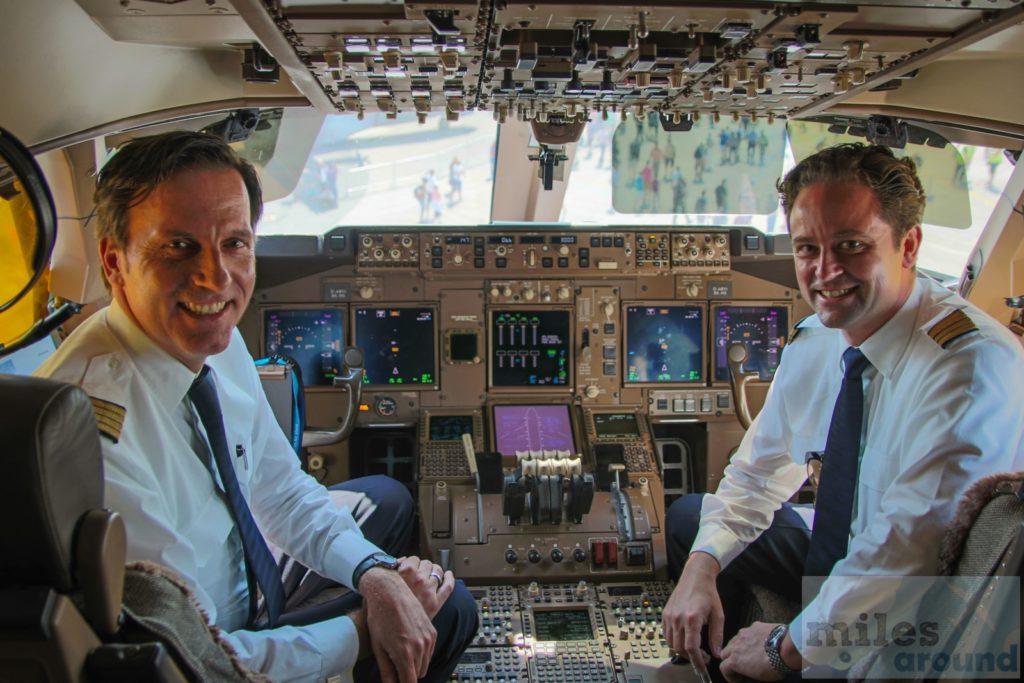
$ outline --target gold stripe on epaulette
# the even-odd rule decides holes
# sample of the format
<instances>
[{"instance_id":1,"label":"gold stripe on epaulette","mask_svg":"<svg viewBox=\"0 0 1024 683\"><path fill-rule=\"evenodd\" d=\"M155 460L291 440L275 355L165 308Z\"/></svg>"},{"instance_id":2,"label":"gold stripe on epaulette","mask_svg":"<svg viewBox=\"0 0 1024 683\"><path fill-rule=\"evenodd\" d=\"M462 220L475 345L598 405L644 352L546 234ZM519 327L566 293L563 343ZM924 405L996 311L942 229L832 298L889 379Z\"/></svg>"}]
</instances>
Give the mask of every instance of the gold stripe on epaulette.
<instances>
[{"instance_id":1,"label":"gold stripe on epaulette","mask_svg":"<svg viewBox=\"0 0 1024 683\"><path fill-rule=\"evenodd\" d=\"M96 418L97 427L100 433L111 439L114 443L118 442L123 426L126 410L123 406L98 398L90 397Z\"/></svg>"},{"instance_id":2,"label":"gold stripe on epaulette","mask_svg":"<svg viewBox=\"0 0 1024 683\"><path fill-rule=\"evenodd\" d=\"M788 344L795 340L799 334L802 328L799 327L800 324L811 316L806 316L800 320L796 322L786 342Z\"/></svg>"},{"instance_id":3,"label":"gold stripe on epaulette","mask_svg":"<svg viewBox=\"0 0 1024 683\"><path fill-rule=\"evenodd\" d=\"M935 342L944 348L948 348L949 344L968 333L977 331L977 326L962 309L956 309L929 329L928 334Z\"/></svg>"}]
</instances>

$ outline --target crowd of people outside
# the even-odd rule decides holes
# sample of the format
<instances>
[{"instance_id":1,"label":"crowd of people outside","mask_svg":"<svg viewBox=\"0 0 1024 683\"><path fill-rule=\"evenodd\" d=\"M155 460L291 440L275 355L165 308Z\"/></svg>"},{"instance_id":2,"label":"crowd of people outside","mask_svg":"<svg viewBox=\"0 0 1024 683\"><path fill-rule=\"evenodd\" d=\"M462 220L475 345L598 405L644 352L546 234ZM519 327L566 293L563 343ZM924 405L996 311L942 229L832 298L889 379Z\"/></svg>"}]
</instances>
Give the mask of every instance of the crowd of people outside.
<instances>
[{"instance_id":1,"label":"crowd of people outside","mask_svg":"<svg viewBox=\"0 0 1024 683\"><path fill-rule=\"evenodd\" d=\"M419 206L419 222L423 224L428 223L438 223L443 217L445 208L451 208L463 201L463 186L464 168L458 156L453 156L448 166L448 177L449 189L446 196L446 206L442 199L442 191L435 173L434 169L429 169L423 176L420 182L414 189L413 194Z\"/></svg>"}]
</instances>

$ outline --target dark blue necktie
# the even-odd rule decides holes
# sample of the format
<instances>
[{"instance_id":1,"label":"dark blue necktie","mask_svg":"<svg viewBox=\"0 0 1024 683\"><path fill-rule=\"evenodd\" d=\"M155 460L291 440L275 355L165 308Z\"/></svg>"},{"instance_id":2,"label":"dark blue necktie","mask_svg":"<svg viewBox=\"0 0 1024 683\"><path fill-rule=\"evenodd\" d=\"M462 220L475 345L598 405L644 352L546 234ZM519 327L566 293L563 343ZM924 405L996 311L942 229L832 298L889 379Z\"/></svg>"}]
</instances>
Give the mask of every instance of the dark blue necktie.
<instances>
[{"instance_id":1,"label":"dark blue necktie","mask_svg":"<svg viewBox=\"0 0 1024 683\"><path fill-rule=\"evenodd\" d=\"M850 346L843 354L844 378L834 409L828 434L816 499L814 523L804 572L804 576L828 576L836 562L847 554L858 472L864 411L862 375L870 363L859 349Z\"/></svg>"},{"instance_id":2,"label":"dark blue necktie","mask_svg":"<svg viewBox=\"0 0 1024 683\"><path fill-rule=\"evenodd\" d=\"M249 627L255 627L256 605L256 591L253 582L254 577L265 598L269 626L273 627L279 618L285 601L280 571L253 518L248 505L241 491L228 449L221 410L215 384L207 366L202 371L189 390L188 394L198 413L203 424L223 486L230 513L240 533L246 565L250 597Z\"/></svg>"}]
</instances>

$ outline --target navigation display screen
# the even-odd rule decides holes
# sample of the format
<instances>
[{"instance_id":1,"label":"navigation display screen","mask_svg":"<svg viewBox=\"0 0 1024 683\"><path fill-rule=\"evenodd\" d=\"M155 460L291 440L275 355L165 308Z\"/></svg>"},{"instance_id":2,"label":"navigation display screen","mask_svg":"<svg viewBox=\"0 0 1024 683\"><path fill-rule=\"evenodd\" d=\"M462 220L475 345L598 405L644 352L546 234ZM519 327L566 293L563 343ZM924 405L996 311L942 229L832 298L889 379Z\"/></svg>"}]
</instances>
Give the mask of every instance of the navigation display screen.
<instances>
[{"instance_id":1,"label":"navigation display screen","mask_svg":"<svg viewBox=\"0 0 1024 683\"><path fill-rule=\"evenodd\" d=\"M626 306L626 368L625 383L699 383L703 381L705 364L703 351L704 307L688 305L638 304Z\"/></svg>"},{"instance_id":2,"label":"navigation display screen","mask_svg":"<svg viewBox=\"0 0 1024 683\"><path fill-rule=\"evenodd\" d=\"M773 378L779 363L782 349L786 340L789 321L788 308L784 306L715 306L713 310L715 374L715 381L727 382L729 378L728 359L728 346L734 342L743 342L747 351L747 359L742 366L743 372L757 372L760 380L769 381Z\"/></svg>"},{"instance_id":3,"label":"navigation display screen","mask_svg":"<svg viewBox=\"0 0 1024 683\"><path fill-rule=\"evenodd\" d=\"M429 441L461 441L463 433L473 435L473 415L446 415L442 416L432 415L429 419Z\"/></svg>"},{"instance_id":4,"label":"navigation display screen","mask_svg":"<svg viewBox=\"0 0 1024 683\"><path fill-rule=\"evenodd\" d=\"M264 355L268 356L277 354L290 356L299 366L303 383L307 386L331 386L335 376L341 372L344 343L343 323L344 315L342 309L330 308L302 309L265 309L263 316Z\"/></svg>"},{"instance_id":5,"label":"navigation display screen","mask_svg":"<svg viewBox=\"0 0 1024 683\"><path fill-rule=\"evenodd\" d=\"M631 413L594 413L593 418L596 435L604 438L627 437L633 437L640 436L635 415Z\"/></svg>"},{"instance_id":6,"label":"navigation display screen","mask_svg":"<svg viewBox=\"0 0 1024 683\"><path fill-rule=\"evenodd\" d=\"M534 610L533 614L536 641L571 641L590 640L595 638L588 609L564 609L562 610Z\"/></svg>"},{"instance_id":7,"label":"navigation display screen","mask_svg":"<svg viewBox=\"0 0 1024 683\"><path fill-rule=\"evenodd\" d=\"M576 450L568 405L557 404L553 405L493 405L493 422L496 450L504 455L513 456L518 451L565 450L575 455Z\"/></svg>"},{"instance_id":8,"label":"navigation display screen","mask_svg":"<svg viewBox=\"0 0 1024 683\"><path fill-rule=\"evenodd\" d=\"M365 359L364 385L404 385L412 388L436 385L435 316L433 309L422 307L360 307L355 309L354 341L363 352Z\"/></svg>"},{"instance_id":9,"label":"navigation display screen","mask_svg":"<svg viewBox=\"0 0 1024 683\"><path fill-rule=\"evenodd\" d=\"M492 350L491 365L491 376L492 386L500 387L517 386L565 386L571 383L570 328L570 313L566 310L496 310L492 312L491 331Z\"/></svg>"}]
</instances>

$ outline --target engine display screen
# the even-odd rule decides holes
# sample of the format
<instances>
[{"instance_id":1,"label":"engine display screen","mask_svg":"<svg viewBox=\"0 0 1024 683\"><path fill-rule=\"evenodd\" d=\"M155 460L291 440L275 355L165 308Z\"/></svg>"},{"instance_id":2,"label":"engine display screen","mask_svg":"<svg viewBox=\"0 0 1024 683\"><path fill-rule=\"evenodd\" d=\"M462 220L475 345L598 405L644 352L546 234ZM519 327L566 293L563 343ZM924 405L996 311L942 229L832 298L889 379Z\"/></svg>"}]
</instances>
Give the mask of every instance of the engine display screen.
<instances>
[{"instance_id":1,"label":"engine display screen","mask_svg":"<svg viewBox=\"0 0 1024 683\"><path fill-rule=\"evenodd\" d=\"M360 307L355 309L354 337L356 345L362 349L365 359L364 385L402 385L412 388L436 385L435 316L433 309L421 307Z\"/></svg>"},{"instance_id":2,"label":"engine display screen","mask_svg":"<svg viewBox=\"0 0 1024 683\"><path fill-rule=\"evenodd\" d=\"M570 312L565 310L496 310L492 312L491 331L492 350L491 359L491 376L492 386L500 387L523 386L565 386L571 383L570 324Z\"/></svg>"},{"instance_id":3,"label":"engine display screen","mask_svg":"<svg viewBox=\"0 0 1024 683\"><path fill-rule=\"evenodd\" d=\"M705 364L703 351L704 327L704 307L689 305L639 304L626 306L626 368L625 383L698 383L703 381Z\"/></svg>"},{"instance_id":4,"label":"engine display screen","mask_svg":"<svg viewBox=\"0 0 1024 683\"><path fill-rule=\"evenodd\" d=\"M463 433L473 435L473 415L432 415L429 419L429 441L461 441Z\"/></svg>"},{"instance_id":5,"label":"engine display screen","mask_svg":"<svg viewBox=\"0 0 1024 683\"><path fill-rule=\"evenodd\" d=\"M331 386L335 376L341 372L344 346L343 310L334 308L308 308L304 309L265 309L263 316L264 355L268 356L277 354L290 356L299 366L303 383L307 386Z\"/></svg>"},{"instance_id":6,"label":"engine display screen","mask_svg":"<svg viewBox=\"0 0 1024 683\"><path fill-rule=\"evenodd\" d=\"M547 405L493 405L493 422L496 450L504 455L513 456L518 451L563 450L576 454L576 450L568 404Z\"/></svg>"},{"instance_id":7,"label":"engine display screen","mask_svg":"<svg viewBox=\"0 0 1024 683\"><path fill-rule=\"evenodd\" d=\"M773 378L781 357L781 352L786 340L788 328L788 309L783 306L716 306L713 310L715 371L714 381L729 381L728 348L733 342L742 342L746 347L747 359L742 366L744 372L757 372L761 380L769 381Z\"/></svg>"},{"instance_id":8,"label":"engine display screen","mask_svg":"<svg viewBox=\"0 0 1024 683\"><path fill-rule=\"evenodd\" d=\"M593 418L596 435L603 438L630 437L640 436L635 415L631 413L594 413Z\"/></svg>"},{"instance_id":9,"label":"engine display screen","mask_svg":"<svg viewBox=\"0 0 1024 683\"><path fill-rule=\"evenodd\" d=\"M560 610L534 610L533 614L536 641L571 641L590 640L595 637L588 609L562 609Z\"/></svg>"}]
</instances>

